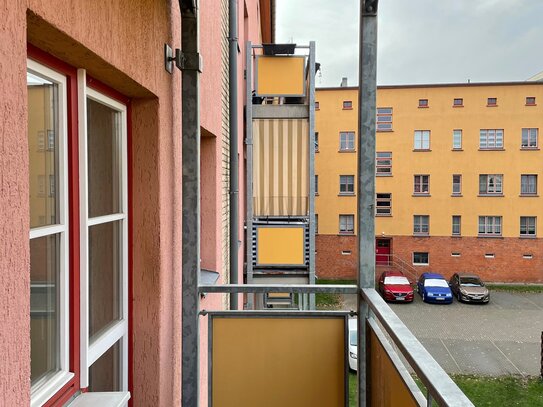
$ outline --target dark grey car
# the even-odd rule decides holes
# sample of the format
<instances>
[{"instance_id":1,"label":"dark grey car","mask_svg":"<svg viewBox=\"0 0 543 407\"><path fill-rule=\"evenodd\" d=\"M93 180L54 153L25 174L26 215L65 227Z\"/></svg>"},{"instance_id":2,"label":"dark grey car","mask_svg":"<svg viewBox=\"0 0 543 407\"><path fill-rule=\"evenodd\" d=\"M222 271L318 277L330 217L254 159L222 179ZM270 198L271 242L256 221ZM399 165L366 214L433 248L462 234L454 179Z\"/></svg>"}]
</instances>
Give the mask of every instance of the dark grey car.
<instances>
[{"instance_id":1,"label":"dark grey car","mask_svg":"<svg viewBox=\"0 0 543 407\"><path fill-rule=\"evenodd\" d=\"M488 303L490 298L489 290L477 275L466 273L456 273L450 278L449 284L454 295L459 301L468 302Z\"/></svg>"}]
</instances>

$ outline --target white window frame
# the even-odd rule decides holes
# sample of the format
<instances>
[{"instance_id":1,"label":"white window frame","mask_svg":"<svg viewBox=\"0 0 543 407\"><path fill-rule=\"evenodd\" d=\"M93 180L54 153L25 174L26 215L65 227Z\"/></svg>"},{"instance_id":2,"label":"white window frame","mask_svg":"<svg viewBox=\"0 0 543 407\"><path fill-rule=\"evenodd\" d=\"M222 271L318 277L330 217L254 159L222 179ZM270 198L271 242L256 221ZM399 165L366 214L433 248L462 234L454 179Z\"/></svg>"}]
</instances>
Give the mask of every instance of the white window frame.
<instances>
[{"instance_id":1,"label":"white window frame","mask_svg":"<svg viewBox=\"0 0 543 407\"><path fill-rule=\"evenodd\" d=\"M522 128L521 133L521 149L537 149L538 147L538 128Z\"/></svg>"},{"instance_id":2,"label":"white window frame","mask_svg":"<svg viewBox=\"0 0 543 407\"><path fill-rule=\"evenodd\" d=\"M376 176L392 176L392 152L386 151L388 152L380 151L376 153Z\"/></svg>"},{"instance_id":3,"label":"white window frame","mask_svg":"<svg viewBox=\"0 0 543 407\"><path fill-rule=\"evenodd\" d=\"M501 216L479 216L478 225L478 236L502 236L502 231L503 225ZM483 230L481 233L481 226L483 226Z\"/></svg>"},{"instance_id":4,"label":"white window frame","mask_svg":"<svg viewBox=\"0 0 543 407\"><path fill-rule=\"evenodd\" d=\"M520 224L519 235L522 237L534 237L534 239L537 235L537 217L535 216L521 216L520 219ZM533 233L529 233L530 229L532 225L527 222L533 220ZM523 219L524 221L524 227L525 233L523 233Z\"/></svg>"},{"instance_id":5,"label":"white window frame","mask_svg":"<svg viewBox=\"0 0 543 407\"><path fill-rule=\"evenodd\" d=\"M393 131L393 107L385 107L383 108L377 108L376 117L376 131Z\"/></svg>"},{"instance_id":6,"label":"white window frame","mask_svg":"<svg viewBox=\"0 0 543 407\"><path fill-rule=\"evenodd\" d=\"M479 193L481 196L488 195L503 195L503 174L480 174L479 179ZM482 181L481 183L481 177L486 177L485 183L485 189L481 190Z\"/></svg>"},{"instance_id":7,"label":"white window frame","mask_svg":"<svg viewBox=\"0 0 543 407\"><path fill-rule=\"evenodd\" d=\"M391 216L392 194L390 193L376 193L376 195L375 216ZM380 202L388 202L388 205L379 205Z\"/></svg>"},{"instance_id":8,"label":"white window frame","mask_svg":"<svg viewBox=\"0 0 543 407\"><path fill-rule=\"evenodd\" d=\"M355 219L353 214L340 214L339 217L339 233L342 234L346 234L350 235L354 234L355 227L354 223ZM342 220L345 220L345 230L342 230ZM352 229L347 229L350 224L349 220L352 220Z\"/></svg>"},{"instance_id":9,"label":"white window frame","mask_svg":"<svg viewBox=\"0 0 543 407\"><path fill-rule=\"evenodd\" d=\"M415 130L414 133L414 150L429 150L430 148L430 138L431 134L430 130Z\"/></svg>"},{"instance_id":10,"label":"white window frame","mask_svg":"<svg viewBox=\"0 0 543 407\"><path fill-rule=\"evenodd\" d=\"M339 194L342 195L354 195L355 193L355 189L354 182L355 184L355 179L354 175L340 175L340 183ZM352 180L352 182L353 183L349 182L342 183L342 177L346 177L345 180ZM345 187L345 191L342 191L342 185L346 186ZM352 185L352 191L349 191L349 186Z\"/></svg>"},{"instance_id":11,"label":"white window frame","mask_svg":"<svg viewBox=\"0 0 543 407\"><path fill-rule=\"evenodd\" d=\"M430 175L426 174L416 174L415 176L414 174L413 194L416 195L429 195L430 193L429 186L430 188ZM426 190L424 190L425 185L426 186ZM418 192L417 190L418 187Z\"/></svg>"},{"instance_id":12,"label":"white window frame","mask_svg":"<svg viewBox=\"0 0 543 407\"><path fill-rule=\"evenodd\" d=\"M413 252L412 255L412 264L415 266L425 266L429 265L429 252ZM427 258L427 262L425 263L415 262L415 254L418 253L426 253Z\"/></svg>"},{"instance_id":13,"label":"white window frame","mask_svg":"<svg viewBox=\"0 0 543 407\"><path fill-rule=\"evenodd\" d=\"M89 370L93 363L120 340L121 364L120 369L122 377L120 379L121 391L128 391L128 200L127 135L127 106L91 88L86 86L86 73L85 69L78 69L79 144L80 198L80 274L81 293L80 302L80 358L81 388L89 387ZM87 97L121 113L121 119L120 190L121 203L120 212L113 214L91 218L88 217L88 169L87 146ZM89 336L89 227L112 222L120 222L121 227L122 272L120 277L122 290L121 295L121 319L111 323L91 342Z\"/></svg>"},{"instance_id":14,"label":"white window frame","mask_svg":"<svg viewBox=\"0 0 543 407\"><path fill-rule=\"evenodd\" d=\"M461 150L462 148L462 138L463 134L462 129L454 129L453 132L452 145L452 149L455 150Z\"/></svg>"},{"instance_id":15,"label":"white window frame","mask_svg":"<svg viewBox=\"0 0 543 407\"><path fill-rule=\"evenodd\" d=\"M459 215L452 215L452 235L455 236L460 236L461 234L461 216ZM457 231L455 231L455 226L457 226ZM455 222L456 219L459 222Z\"/></svg>"},{"instance_id":16,"label":"white window frame","mask_svg":"<svg viewBox=\"0 0 543 407\"><path fill-rule=\"evenodd\" d=\"M460 174L453 174L452 183L452 195L457 196L462 194L462 175ZM455 191L455 185L458 185L458 191ZM459 182L455 182L455 177L458 177Z\"/></svg>"},{"instance_id":17,"label":"white window frame","mask_svg":"<svg viewBox=\"0 0 543 407\"><path fill-rule=\"evenodd\" d=\"M521 189L520 194L524 196L533 196L537 195L538 190L537 189L538 178L537 174L521 174ZM528 188L533 185L534 189L534 192L530 191L526 192L524 191ZM533 184L529 181L534 180ZM526 182L522 181L526 180Z\"/></svg>"},{"instance_id":18,"label":"white window frame","mask_svg":"<svg viewBox=\"0 0 543 407\"><path fill-rule=\"evenodd\" d=\"M504 129L480 129L479 144L479 150L500 150L504 148Z\"/></svg>"},{"instance_id":19,"label":"white window frame","mask_svg":"<svg viewBox=\"0 0 543 407\"><path fill-rule=\"evenodd\" d=\"M346 151L351 152L355 151L355 143L356 145L355 136L355 132L351 131L341 131L340 134L340 146L339 151L343 151L342 152Z\"/></svg>"},{"instance_id":20,"label":"white window frame","mask_svg":"<svg viewBox=\"0 0 543 407\"><path fill-rule=\"evenodd\" d=\"M59 340L60 344L59 363L60 370L51 377L44 378L31 386L31 407L40 406L44 404L75 376L70 370L70 294L69 289L70 279L69 256L69 218L68 183L67 96L67 80L65 76L31 59L27 59L27 71L55 83L58 87L58 110L59 116L58 153L59 157L58 174L59 185L57 187L59 201L58 224L32 228L29 233L29 238L33 239L59 234L59 261L60 269L58 282L59 286Z\"/></svg>"},{"instance_id":21,"label":"white window frame","mask_svg":"<svg viewBox=\"0 0 543 407\"><path fill-rule=\"evenodd\" d=\"M429 235L429 230L430 222L429 220L430 216L428 215L414 215L413 218L413 234L416 235L420 235L425 236ZM425 225L426 227L426 231L423 230ZM424 220L428 221L425 224Z\"/></svg>"}]
</instances>

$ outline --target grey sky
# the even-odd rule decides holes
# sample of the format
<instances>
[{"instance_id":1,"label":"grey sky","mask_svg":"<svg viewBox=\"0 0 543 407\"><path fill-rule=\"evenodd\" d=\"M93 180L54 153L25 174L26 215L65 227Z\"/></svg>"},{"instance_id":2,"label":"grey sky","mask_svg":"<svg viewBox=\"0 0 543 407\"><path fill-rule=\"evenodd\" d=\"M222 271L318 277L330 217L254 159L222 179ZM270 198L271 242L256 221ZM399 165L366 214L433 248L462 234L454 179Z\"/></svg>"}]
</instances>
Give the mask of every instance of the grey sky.
<instances>
[{"instance_id":1,"label":"grey sky","mask_svg":"<svg viewBox=\"0 0 543 407\"><path fill-rule=\"evenodd\" d=\"M512 81L524 80L543 70L543 0L379 0L378 85L465 82ZM315 39L317 46L317 61L321 63L322 70L316 86L338 86L343 76L348 77L349 85L356 85L358 68L358 14L359 0L277 0L276 42L306 43Z\"/></svg>"}]
</instances>

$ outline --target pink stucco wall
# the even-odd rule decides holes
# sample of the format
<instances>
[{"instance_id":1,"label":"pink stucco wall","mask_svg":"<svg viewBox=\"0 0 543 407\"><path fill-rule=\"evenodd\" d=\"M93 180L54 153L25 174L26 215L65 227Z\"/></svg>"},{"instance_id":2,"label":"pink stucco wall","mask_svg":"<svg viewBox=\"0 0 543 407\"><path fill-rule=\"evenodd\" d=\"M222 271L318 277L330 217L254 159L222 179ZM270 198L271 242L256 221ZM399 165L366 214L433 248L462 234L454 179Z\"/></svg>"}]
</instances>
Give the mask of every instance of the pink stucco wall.
<instances>
[{"instance_id":1,"label":"pink stucco wall","mask_svg":"<svg viewBox=\"0 0 543 407\"><path fill-rule=\"evenodd\" d=\"M0 405L25 406L29 404L30 386L29 318L28 163L26 124L26 41L76 67L86 68L89 74L132 99L132 111L133 255L133 370L133 398L135 405L169 406L180 404L180 308L181 184L180 100L180 72L170 75L163 69L163 43L180 48L180 20L177 1L131 0L71 0L0 1L0 93L2 100L0 107L0 319Z\"/></svg>"}]
</instances>

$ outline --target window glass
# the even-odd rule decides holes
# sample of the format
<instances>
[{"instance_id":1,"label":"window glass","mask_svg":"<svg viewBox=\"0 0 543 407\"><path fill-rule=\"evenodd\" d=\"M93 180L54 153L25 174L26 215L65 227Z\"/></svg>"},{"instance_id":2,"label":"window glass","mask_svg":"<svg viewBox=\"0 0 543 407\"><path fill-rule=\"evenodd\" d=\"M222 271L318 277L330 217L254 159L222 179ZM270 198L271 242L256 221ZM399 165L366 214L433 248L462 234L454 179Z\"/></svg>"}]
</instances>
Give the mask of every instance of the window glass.
<instances>
[{"instance_id":1,"label":"window glass","mask_svg":"<svg viewBox=\"0 0 543 407\"><path fill-rule=\"evenodd\" d=\"M354 194L354 176L352 175L340 175L340 194Z\"/></svg>"},{"instance_id":2,"label":"window glass","mask_svg":"<svg viewBox=\"0 0 543 407\"><path fill-rule=\"evenodd\" d=\"M354 132L340 132L340 151L354 151L355 147Z\"/></svg>"},{"instance_id":3,"label":"window glass","mask_svg":"<svg viewBox=\"0 0 543 407\"><path fill-rule=\"evenodd\" d=\"M89 218L121 212L120 189L121 143L120 119L121 113L88 97L87 104L87 119L88 172Z\"/></svg>"},{"instance_id":4,"label":"window glass","mask_svg":"<svg viewBox=\"0 0 543 407\"><path fill-rule=\"evenodd\" d=\"M110 392L122 390L121 381L121 346L120 341L118 341L93 363L89 370L89 391L96 392Z\"/></svg>"},{"instance_id":5,"label":"window glass","mask_svg":"<svg viewBox=\"0 0 543 407\"><path fill-rule=\"evenodd\" d=\"M34 73L28 72L27 76L28 106L28 131L30 190L30 224L31 228L59 223L58 215L60 201L54 187L58 182L59 154L60 154L56 135L59 131L59 85ZM45 148L45 137L47 133L47 148Z\"/></svg>"},{"instance_id":6,"label":"window glass","mask_svg":"<svg viewBox=\"0 0 543 407\"><path fill-rule=\"evenodd\" d=\"M416 130L414 134L414 149L417 150L428 150L430 147L430 131L428 130Z\"/></svg>"},{"instance_id":7,"label":"window glass","mask_svg":"<svg viewBox=\"0 0 543 407\"><path fill-rule=\"evenodd\" d=\"M461 149L462 147L462 130L453 130L453 149Z\"/></svg>"},{"instance_id":8,"label":"window glass","mask_svg":"<svg viewBox=\"0 0 543 407\"><path fill-rule=\"evenodd\" d=\"M30 259L31 295L30 299L31 327L31 380L33 384L50 375L60 370L59 348L60 344L59 296L60 260L59 256L60 248L60 234L55 234L30 240Z\"/></svg>"}]
</instances>

